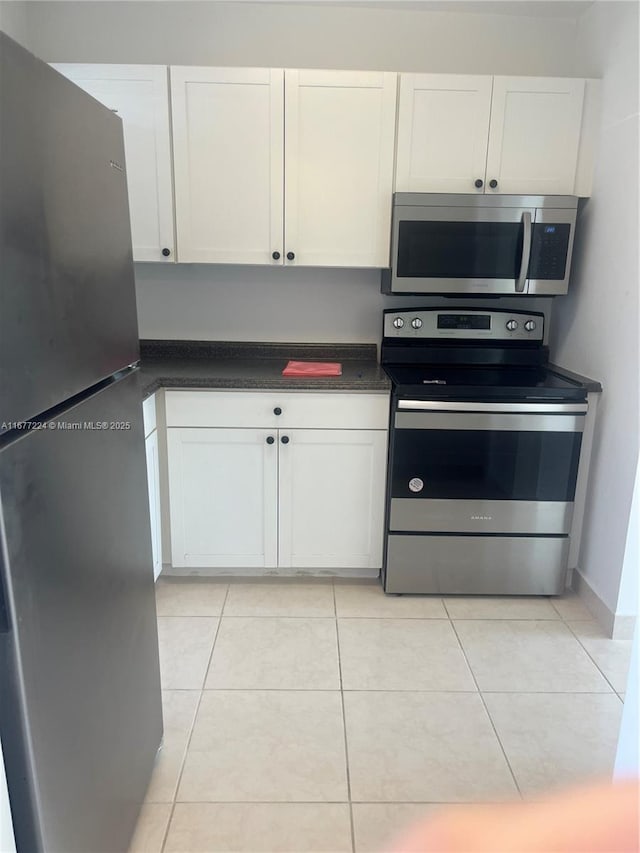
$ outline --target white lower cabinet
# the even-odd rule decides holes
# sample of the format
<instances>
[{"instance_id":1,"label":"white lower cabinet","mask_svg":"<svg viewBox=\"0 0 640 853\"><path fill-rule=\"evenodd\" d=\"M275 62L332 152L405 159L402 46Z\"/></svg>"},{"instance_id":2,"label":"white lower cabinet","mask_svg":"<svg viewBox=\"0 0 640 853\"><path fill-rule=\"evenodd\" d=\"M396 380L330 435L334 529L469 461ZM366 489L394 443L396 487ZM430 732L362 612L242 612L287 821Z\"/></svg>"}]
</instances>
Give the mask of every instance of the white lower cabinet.
<instances>
[{"instance_id":1,"label":"white lower cabinet","mask_svg":"<svg viewBox=\"0 0 640 853\"><path fill-rule=\"evenodd\" d=\"M157 579L162 570L162 533L160 487L160 456L158 438L157 406L156 395L152 395L144 400L142 405L145 442L148 494L154 580Z\"/></svg>"},{"instance_id":2,"label":"white lower cabinet","mask_svg":"<svg viewBox=\"0 0 640 853\"><path fill-rule=\"evenodd\" d=\"M247 570L321 570L380 569L382 557L388 406L387 395L314 395L237 393L167 392L169 502L172 566L179 569ZM344 400L344 406L337 405L333 416L337 428L307 429L308 414L320 399ZM243 416L254 410L256 426L228 427L234 409ZM207 427L201 424L205 413L219 407L221 426L215 426L215 415L209 414ZM375 429L360 428L366 419ZM182 425L190 419L195 426Z\"/></svg>"},{"instance_id":3,"label":"white lower cabinet","mask_svg":"<svg viewBox=\"0 0 640 853\"><path fill-rule=\"evenodd\" d=\"M145 440L148 487L150 518L153 566L154 579L157 579L162 569L161 528L159 472L158 433L155 429Z\"/></svg>"},{"instance_id":4,"label":"white lower cabinet","mask_svg":"<svg viewBox=\"0 0 640 853\"><path fill-rule=\"evenodd\" d=\"M168 430L169 493L172 563L174 567L249 568L274 568L277 563L277 443L267 444L268 431L251 429L224 429L181 428Z\"/></svg>"},{"instance_id":5,"label":"white lower cabinet","mask_svg":"<svg viewBox=\"0 0 640 853\"><path fill-rule=\"evenodd\" d=\"M386 445L386 432L378 430L330 430L286 430L289 442L279 446L279 532L278 563L280 567L303 568L380 568L382 556Z\"/></svg>"}]
</instances>

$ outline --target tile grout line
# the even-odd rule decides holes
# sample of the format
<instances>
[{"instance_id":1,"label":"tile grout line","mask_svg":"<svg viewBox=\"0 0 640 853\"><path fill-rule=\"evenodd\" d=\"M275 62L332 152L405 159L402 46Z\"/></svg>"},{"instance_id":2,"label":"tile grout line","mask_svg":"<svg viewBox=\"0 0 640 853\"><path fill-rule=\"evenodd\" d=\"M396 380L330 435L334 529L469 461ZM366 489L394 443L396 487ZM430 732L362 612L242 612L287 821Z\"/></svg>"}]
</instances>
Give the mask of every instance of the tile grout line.
<instances>
[{"instance_id":1,"label":"tile grout line","mask_svg":"<svg viewBox=\"0 0 640 853\"><path fill-rule=\"evenodd\" d=\"M217 638L222 621L222 617L229 592L229 586L228 583L224 598L218 619L218 623L214 637L203 680L198 701L189 731L186 745L181 763L177 781L174 792L169 818L163 838L160 853L164 853L177 802L177 796L182 778L186 761L199 711L204 694L204 688L210 667Z\"/></svg>"},{"instance_id":2,"label":"tile grout line","mask_svg":"<svg viewBox=\"0 0 640 853\"><path fill-rule=\"evenodd\" d=\"M569 623L563 620L565 625L572 635L600 673L613 692L617 695L617 691L607 676L597 662L594 657L590 654L589 650L585 647L580 638L574 631ZM582 621L580 620L572 620L575 621Z\"/></svg>"},{"instance_id":3,"label":"tile grout line","mask_svg":"<svg viewBox=\"0 0 640 853\"><path fill-rule=\"evenodd\" d=\"M506 762L508 768L513 780L521 801L525 799L524 798L513 769L510 763L503 744L499 736L492 718L477 680L455 626L454 620L450 619L451 625L456 637L463 655L478 691L479 696L486 714Z\"/></svg>"},{"instance_id":4,"label":"tile grout line","mask_svg":"<svg viewBox=\"0 0 640 853\"><path fill-rule=\"evenodd\" d=\"M595 695L606 696L619 691L605 690L582 690L578 691L570 690L528 690L524 689L516 690L493 689L483 691L477 689L403 688L348 688L346 692L353 693L417 693L421 694L448 693L459 695L469 694L474 695L480 692L488 694L507 695L517 694L530 695ZM297 688L285 687L281 688L243 687L217 687L215 688L203 688L202 692L206 693L225 692L256 692L335 693L341 692L339 688ZM190 690L182 688L185 692L194 692L194 689Z\"/></svg>"},{"instance_id":5,"label":"tile grout line","mask_svg":"<svg viewBox=\"0 0 640 853\"><path fill-rule=\"evenodd\" d=\"M345 755L347 787L347 792L349 809L351 840L351 847L352 853L355 853L355 832L353 816L353 807L351 793L351 788L348 745L346 727L346 716L345 712L341 657L340 652L340 644L338 623L335 584L332 584L334 613L337 647L340 691Z\"/></svg>"},{"instance_id":6,"label":"tile grout line","mask_svg":"<svg viewBox=\"0 0 640 853\"><path fill-rule=\"evenodd\" d=\"M220 800L188 800L180 801L180 805L198 805L202 806L213 805L269 805L282 806L309 805L315 806L328 805L349 805L343 800ZM439 806L452 805L504 805L510 801L502 799L481 801L475 800L410 800L365 800L353 801L359 805L435 805ZM170 805L167 803L153 802L145 805Z\"/></svg>"}]
</instances>

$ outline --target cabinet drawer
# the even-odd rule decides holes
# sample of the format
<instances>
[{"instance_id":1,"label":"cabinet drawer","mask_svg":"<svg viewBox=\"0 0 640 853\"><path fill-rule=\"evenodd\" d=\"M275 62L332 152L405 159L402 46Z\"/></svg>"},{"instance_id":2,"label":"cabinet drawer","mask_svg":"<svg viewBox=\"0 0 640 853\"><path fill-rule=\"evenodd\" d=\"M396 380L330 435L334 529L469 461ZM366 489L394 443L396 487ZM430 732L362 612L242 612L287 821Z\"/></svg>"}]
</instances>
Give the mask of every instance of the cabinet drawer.
<instances>
[{"instance_id":1,"label":"cabinet drawer","mask_svg":"<svg viewBox=\"0 0 640 853\"><path fill-rule=\"evenodd\" d=\"M385 393L314 392L277 392L199 391L166 391L167 427L203 427L294 428L387 429L389 417L389 395ZM281 415L275 414L275 409L280 409Z\"/></svg>"},{"instance_id":2,"label":"cabinet drawer","mask_svg":"<svg viewBox=\"0 0 640 853\"><path fill-rule=\"evenodd\" d=\"M146 439L157 427L156 416L156 395L154 394L144 400L142 405L143 411L144 434Z\"/></svg>"}]
</instances>

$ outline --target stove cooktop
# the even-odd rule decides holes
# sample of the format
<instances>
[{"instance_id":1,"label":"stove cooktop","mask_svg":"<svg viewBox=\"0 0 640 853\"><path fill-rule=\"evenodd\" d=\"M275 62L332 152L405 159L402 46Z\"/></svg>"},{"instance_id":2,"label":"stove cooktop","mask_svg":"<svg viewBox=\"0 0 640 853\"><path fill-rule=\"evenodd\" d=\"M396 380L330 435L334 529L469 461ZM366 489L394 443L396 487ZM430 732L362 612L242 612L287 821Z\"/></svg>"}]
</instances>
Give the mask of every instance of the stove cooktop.
<instances>
[{"instance_id":1,"label":"stove cooktop","mask_svg":"<svg viewBox=\"0 0 640 853\"><path fill-rule=\"evenodd\" d=\"M385 365L384 369L392 382L394 393L398 396L421 399L482 400L541 400L585 401L587 396L586 388L579 383L557 375L545 368L535 367L529 368L507 367L494 368L480 367L452 367L436 365Z\"/></svg>"}]
</instances>

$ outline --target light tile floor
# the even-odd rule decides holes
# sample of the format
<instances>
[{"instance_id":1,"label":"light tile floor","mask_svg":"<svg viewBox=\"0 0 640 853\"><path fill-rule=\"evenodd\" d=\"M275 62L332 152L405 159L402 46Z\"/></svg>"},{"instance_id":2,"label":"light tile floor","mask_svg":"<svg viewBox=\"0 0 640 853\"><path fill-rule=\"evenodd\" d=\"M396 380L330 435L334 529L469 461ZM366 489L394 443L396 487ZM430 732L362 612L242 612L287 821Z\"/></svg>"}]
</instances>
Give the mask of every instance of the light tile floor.
<instances>
[{"instance_id":1,"label":"light tile floor","mask_svg":"<svg viewBox=\"0 0 640 853\"><path fill-rule=\"evenodd\" d=\"M383 850L393 835L443 803L484 803L534 798L555 787L612 772L631 642L608 639L574 595L560 599L385 596L377 582L311 581L217 582L169 579L156 584L165 736L130 853L335 853Z\"/></svg>"}]
</instances>

